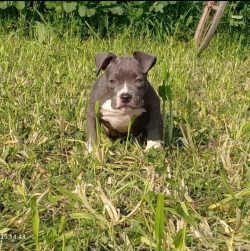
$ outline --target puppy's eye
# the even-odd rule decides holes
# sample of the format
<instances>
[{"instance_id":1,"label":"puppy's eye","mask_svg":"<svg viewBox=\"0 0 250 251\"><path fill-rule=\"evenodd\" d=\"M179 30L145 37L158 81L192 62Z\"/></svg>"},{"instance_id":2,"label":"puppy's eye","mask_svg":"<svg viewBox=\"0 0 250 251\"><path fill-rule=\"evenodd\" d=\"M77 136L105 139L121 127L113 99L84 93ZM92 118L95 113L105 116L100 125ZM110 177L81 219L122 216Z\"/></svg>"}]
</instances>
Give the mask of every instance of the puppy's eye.
<instances>
[{"instance_id":1,"label":"puppy's eye","mask_svg":"<svg viewBox=\"0 0 250 251\"><path fill-rule=\"evenodd\" d=\"M111 80L109 81L111 85L115 85L116 83L116 81L115 80Z\"/></svg>"},{"instance_id":2,"label":"puppy's eye","mask_svg":"<svg viewBox=\"0 0 250 251\"><path fill-rule=\"evenodd\" d=\"M144 82L143 79L136 79L136 84L138 87L138 88L142 87Z\"/></svg>"}]
</instances>

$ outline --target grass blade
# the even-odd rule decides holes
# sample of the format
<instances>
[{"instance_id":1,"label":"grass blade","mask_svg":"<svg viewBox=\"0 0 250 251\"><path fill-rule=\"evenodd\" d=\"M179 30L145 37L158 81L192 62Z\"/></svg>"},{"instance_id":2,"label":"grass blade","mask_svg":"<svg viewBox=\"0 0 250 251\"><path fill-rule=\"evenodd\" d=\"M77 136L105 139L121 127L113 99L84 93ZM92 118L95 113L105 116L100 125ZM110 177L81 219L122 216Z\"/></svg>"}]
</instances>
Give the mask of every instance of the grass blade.
<instances>
[{"instance_id":1,"label":"grass blade","mask_svg":"<svg viewBox=\"0 0 250 251\"><path fill-rule=\"evenodd\" d=\"M96 130L97 142L97 146L99 146L100 140L100 135L101 129L99 120L100 104L99 100L97 100L95 104L95 114Z\"/></svg>"},{"instance_id":2,"label":"grass blade","mask_svg":"<svg viewBox=\"0 0 250 251\"><path fill-rule=\"evenodd\" d=\"M234 198L234 193L232 188L227 180L225 171L221 169L219 170L220 172L220 174L224 185L229 194Z\"/></svg>"},{"instance_id":3,"label":"grass blade","mask_svg":"<svg viewBox=\"0 0 250 251\"><path fill-rule=\"evenodd\" d=\"M37 201L36 197L32 197L31 200L30 205L32 213L32 225L33 233L35 238L36 246L36 251L37 251L41 250L39 240L39 232L40 220L38 211L37 206Z\"/></svg>"},{"instance_id":4,"label":"grass blade","mask_svg":"<svg viewBox=\"0 0 250 251\"><path fill-rule=\"evenodd\" d=\"M128 131L126 141L125 152L127 152L128 142L131 130L131 128L137 116L135 115L133 115L130 120L128 126Z\"/></svg>"},{"instance_id":5,"label":"grass blade","mask_svg":"<svg viewBox=\"0 0 250 251\"><path fill-rule=\"evenodd\" d=\"M157 198L157 203L155 215L155 234L157 245L157 249L155 250L159 251L162 250L162 242L164 234L164 225L165 221L164 208L164 196L162 193L158 193Z\"/></svg>"},{"instance_id":6,"label":"grass blade","mask_svg":"<svg viewBox=\"0 0 250 251\"><path fill-rule=\"evenodd\" d=\"M174 244L176 249L174 250L179 251L185 251L186 249L186 240L185 242L186 236L186 226L184 226L184 228L178 231L174 239Z\"/></svg>"}]
</instances>

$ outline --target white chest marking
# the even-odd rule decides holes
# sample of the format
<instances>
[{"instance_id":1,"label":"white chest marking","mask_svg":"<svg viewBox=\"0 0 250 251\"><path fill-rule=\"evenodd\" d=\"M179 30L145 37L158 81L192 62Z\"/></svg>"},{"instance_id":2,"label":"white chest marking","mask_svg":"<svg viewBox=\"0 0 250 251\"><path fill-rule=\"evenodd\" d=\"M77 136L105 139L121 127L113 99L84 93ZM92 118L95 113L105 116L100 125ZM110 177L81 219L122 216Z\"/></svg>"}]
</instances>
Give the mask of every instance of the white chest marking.
<instances>
[{"instance_id":1,"label":"white chest marking","mask_svg":"<svg viewBox=\"0 0 250 251\"><path fill-rule=\"evenodd\" d=\"M144 112L146 112L147 111L143 108L133 109L129 109L129 108L125 110L123 109L113 109L111 106L111 100L107 100L102 106L100 111L101 113L101 118L104 120L109 122L114 129L120 132L127 132L129 123L130 120L133 115L138 116L142 114Z\"/></svg>"}]
</instances>

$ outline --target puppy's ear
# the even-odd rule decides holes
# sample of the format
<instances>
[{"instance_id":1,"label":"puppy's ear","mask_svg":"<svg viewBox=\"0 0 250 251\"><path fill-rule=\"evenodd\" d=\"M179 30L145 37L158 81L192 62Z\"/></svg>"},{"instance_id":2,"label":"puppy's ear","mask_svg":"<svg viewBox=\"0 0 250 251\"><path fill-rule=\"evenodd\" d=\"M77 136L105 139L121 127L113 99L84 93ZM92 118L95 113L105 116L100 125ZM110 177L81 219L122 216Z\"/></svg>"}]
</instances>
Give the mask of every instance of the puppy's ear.
<instances>
[{"instance_id":1,"label":"puppy's ear","mask_svg":"<svg viewBox=\"0 0 250 251\"><path fill-rule=\"evenodd\" d=\"M134 58L139 61L140 64L142 68L143 73L147 73L155 64L157 59L155 56L144 53L139 51L135 51L133 54Z\"/></svg>"},{"instance_id":2,"label":"puppy's ear","mask_svg":"<svg viewBox=\"0 0 250 251\"><path fill-rule=\"evenodd\" d=\"M110 63L110 62L116 58L116 55L113 54L108 52L103 52L105 53L98 53L95 58L95 62L97 70L97 75L99 74L101 70L105 70Z\"/></svg>"}]
</instances>

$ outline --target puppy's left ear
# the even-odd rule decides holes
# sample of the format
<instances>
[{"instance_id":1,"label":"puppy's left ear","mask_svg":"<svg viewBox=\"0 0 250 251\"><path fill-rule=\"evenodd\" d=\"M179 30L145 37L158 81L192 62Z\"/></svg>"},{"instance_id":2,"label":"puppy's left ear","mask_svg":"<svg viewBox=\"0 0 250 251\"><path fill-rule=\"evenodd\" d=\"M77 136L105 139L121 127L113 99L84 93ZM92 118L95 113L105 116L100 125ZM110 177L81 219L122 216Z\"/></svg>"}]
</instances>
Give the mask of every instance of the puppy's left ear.
<instances>
[{"instance_id":1,"label":"puppy's left ear","mask_svg":"<svg viewBox=\"0 0 250 251\"><path fill-rule=\"evenodd\" d=\"M156 63L157 59L155 56L144 53L139 51L135 51L133 54L134 58L139 61L140 64L142 68L143 73L147 73Z\"/></svg>"}]
</instances>

